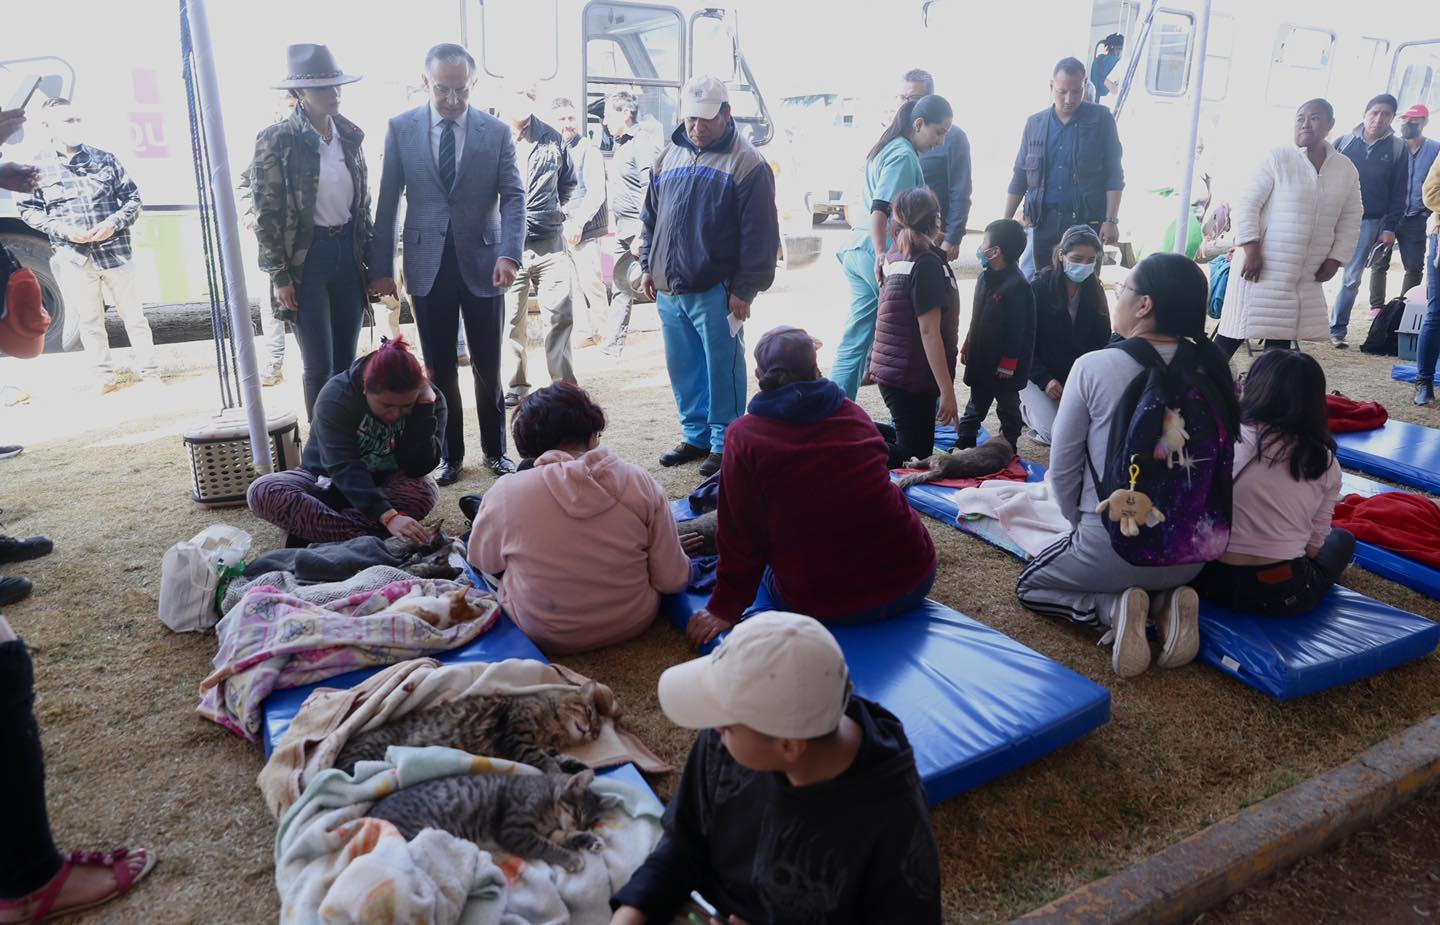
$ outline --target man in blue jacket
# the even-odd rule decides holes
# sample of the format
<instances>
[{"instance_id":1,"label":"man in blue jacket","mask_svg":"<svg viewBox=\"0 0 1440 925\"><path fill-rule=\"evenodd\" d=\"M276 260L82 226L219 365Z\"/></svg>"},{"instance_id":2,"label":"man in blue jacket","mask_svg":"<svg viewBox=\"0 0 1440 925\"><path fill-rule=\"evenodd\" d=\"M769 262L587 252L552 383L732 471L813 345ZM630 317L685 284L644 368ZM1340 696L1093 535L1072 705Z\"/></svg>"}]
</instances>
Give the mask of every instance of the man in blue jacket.
<instances>
[{"instance_id":1,"label":"man in blue jacket","mask_svg":"<svg viewBox=\"0 0 1440 925\"><path fill-rule=\"evenodd\" d=\"M927 187L933 192L940 204L943 235L941 247L952 262L958 259L960 243L965 234L972 200L972 181L970 144L964 131L953 123L942 143L920 155L922 169ZM904 75L898 101L903 104L935 93L933 76L923 69L913 69Z\"/></svg>"},{"instance_id":2,"label":"man in blue jacket","mask_svg":"<svg viewBox=\"0 0 1440 925\"><path fill-rule=\"evenodd\" d=\"M1054 248L1066 229L1077 224L1090 224L1106 245L1119 242L1118 216L1124 185L1121 145L1113 116L1105 107L1084 101L1086 74L1084 65L1076 58L1064 58L1053 68L1051 84L1053 105L1027 119L1008 192L1003 218L1011 218L1024 199L1024 220L1033 230L1034 271L1050 266Z\"/></svg>"},{"instance_id":3,"label":"man in blue jacket","mask_svg":"<svg viewBox=\"0 0 1440 925\"><path fill-rule=\"evenodd\" d=\"M1345 270L1342 288L1331 308L1331 344L1338 349L1344 349L1352 306L1356 298L1362 276L1377 242L1389 247L1396 243L1396 232L1405 209L1408 161L1404 143L1390 128L1399 107L1396 98L1385 92L1371 99L1367 105L1363 122L1349 134L1335 143L1336 150L1350 158L1359 172L1363 207L1360 235L1355 252Z\"/></svg>"},{"instance_id":4,"label":"man in blue jacket","mask_svg":"<svg viewBox=\"0 0 1440 925\"><path fill-rule=\"evenodd\" d=\"M643 291L656 300L669 373L682 424L682 442L659 458L662 466L673 466L704 458L698 473L706 477L719 471L726 427L744 412L747 388L742 323L749 318L754 297L772 284L780 242L773 173L767 162L739 132L732 118L725 83L713 77L695 77L681 90L681 123L655 163L642 212L643 240L640 255Z\"/></svg>"}]
</instances>

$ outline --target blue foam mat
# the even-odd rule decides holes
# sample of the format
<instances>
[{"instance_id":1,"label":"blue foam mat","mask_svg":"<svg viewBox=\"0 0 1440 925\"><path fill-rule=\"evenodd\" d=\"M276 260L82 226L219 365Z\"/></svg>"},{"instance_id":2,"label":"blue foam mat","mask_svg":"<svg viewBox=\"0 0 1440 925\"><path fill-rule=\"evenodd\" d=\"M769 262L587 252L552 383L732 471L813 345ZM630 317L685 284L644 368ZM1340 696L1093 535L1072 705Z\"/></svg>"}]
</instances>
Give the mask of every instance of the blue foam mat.
<instances>
[{"instance_id":1,"label":"blue foam mat","mask_svg":"<svg viewBox=\"0 0 1440 925\"><path fill-rule=\"evenodd\" d=\"M1436 599L1440 599L1440 570L1374 544L1358 540L1356 548L1355 564L1375 574L1425 594ZM1401 490L1352 473L1343 473L1341 495L1358 494L1368 497Z\"/></svg>"},{"instance_id":2,"label":"blue foam mat","mask_svg":"<svg viewBox=\"0 0 1440 925\"><path fill-rule=\"evenodd\" d=\"M1440 430L1390 419L1384 426L1374 430L1335 435L1339 459L1343 467L1359 470L1397 483L1440 494Z\"/></svg>"},{"instance_id":3,"label":"blue foam mat","mask_svg":"<svg viewBox=\"0 0 1440 925\"><path fill-rule=\"evenodd\" d=\"M1440 640L1440 626L1426 619L1337 586L1315 611L1298 617L1262 617L1230 611L1202 601L1200 615L1201 648L1197 658L1255 688L1285 701L1368 677L1433 651ZM1356 564L1423 591L1413 580L1440 581L1440 572L1363 542L1357 549ZM1358 493L1373 493L1368 486L1385 490L1385 486L1347 474L1345 483ZM948 493L948 521L955 521L954 490L928 486L936 497ZM988 540L1023 559L1016 548ZM941 505L943 498L938 497L928 503ZM1418 570L1433 573L1427 579ZM1043 476L1044 467L1034 466Z\"/></svg>"},{"instance_id":4,"label":"blue foam mat","mask_svg":"<svg viewBox=\"0 0 1440 925\"><path fill-rule=\"evenodd\" d=\"M1109 720L1110 698L1108 690L991 628L931 600L920 608L880 623L829 627L845 652L856 693L883 705L903 721L931 806L985 783L1039 758L1101 726ZM682 631L692 612L704 606L705 595L674 595L665 602L663 611ZM769 609L769 601L763 590L752 610Z\"/></svg>"},{"instance_id":5,"label":"blue foam mat","mask_svg":"<svg viewBox=\"0 0 1440 925\"><path fill-rule=\"evenodd\" d=\"M1392 380L1403 382L1412 383L1415 381L1417 374L1417 368L1415 363L1400 363L1392 365Z\"/></svg>"}]
</instances>

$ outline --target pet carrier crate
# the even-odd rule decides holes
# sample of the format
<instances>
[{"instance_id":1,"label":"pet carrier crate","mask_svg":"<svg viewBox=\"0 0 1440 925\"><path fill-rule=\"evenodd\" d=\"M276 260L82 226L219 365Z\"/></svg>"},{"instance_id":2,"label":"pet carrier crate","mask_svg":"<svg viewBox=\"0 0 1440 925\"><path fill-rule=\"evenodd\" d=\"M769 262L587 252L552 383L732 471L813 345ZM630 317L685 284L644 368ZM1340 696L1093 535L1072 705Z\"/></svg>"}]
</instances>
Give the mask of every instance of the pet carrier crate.
<instances>
[{"instance_id":1,"label":"pet carrier crate","mask_svg":"<svg viewBox=\"0 0 1440 925\"><path fill-rule=\"evenodd\" d=\"M185 433L184 440L192 468L193 480L192 499L203 507L220 507L245 505L247 488L257 477L252 458L244 409L234 408L220 413L203 425ZM272 471L282 471L298 467L300 459L300 443L297 416L287 412L266 418Z\"/></svg>"}]
</instances>

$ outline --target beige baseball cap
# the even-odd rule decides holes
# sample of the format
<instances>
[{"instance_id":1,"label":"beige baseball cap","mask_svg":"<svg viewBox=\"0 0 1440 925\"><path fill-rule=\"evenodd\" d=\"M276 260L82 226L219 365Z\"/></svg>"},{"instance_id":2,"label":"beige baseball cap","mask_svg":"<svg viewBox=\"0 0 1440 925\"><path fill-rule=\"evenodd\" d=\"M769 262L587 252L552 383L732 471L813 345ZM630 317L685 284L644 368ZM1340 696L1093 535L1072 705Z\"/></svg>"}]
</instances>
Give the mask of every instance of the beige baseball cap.
<instances>
[{"instance_id":1,"label":"beige baseball cap","mask_svg":"<svg viewBox=\"0 0 1440 925\"><path fill-rule=\"evenodd\" d=\"M697 76L686 83L681 92L681 119L691 118L712 119L718 114L723 104L728 102L728 92L723 82L713 77Z\"/></svg>"},{"instance_id":2,"label":"beige baseball cap","mask_svg":"<svg viewBox=\"0 0 1440 925\"><path fill-rule=\"evenodd\" d=\"M849 699L849 675L844 656L836 640L817 619L793 613L774 611L758 614L742 621L712 654L667 669L659 678L658 695L663 710L671 721L684 728L702 729L739 724L775 738L807 739L827 735L838 728Z\"/></svg>"}]
</instances>

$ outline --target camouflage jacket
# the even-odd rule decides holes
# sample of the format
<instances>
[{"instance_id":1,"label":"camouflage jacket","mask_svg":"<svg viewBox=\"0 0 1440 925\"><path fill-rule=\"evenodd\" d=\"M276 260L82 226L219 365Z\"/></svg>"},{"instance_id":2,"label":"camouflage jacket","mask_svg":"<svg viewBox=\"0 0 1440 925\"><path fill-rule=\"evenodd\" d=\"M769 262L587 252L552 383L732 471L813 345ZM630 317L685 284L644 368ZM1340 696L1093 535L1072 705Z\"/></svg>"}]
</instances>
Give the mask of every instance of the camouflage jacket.
<instances>
[{"instance_id":1,"label":"camouflage jacket","mask_svg":"<svg viewBox=\"0 0 1440 925\"><path fill-rule=\"evenodd\" d=\"M314 211L320 172L319 135L309 120L299 109L291 116L266 128L257 135L255 157L246 171L259 248L259 267L271 276L273 286L299 285L314 229ZM354 227L354 247L357 270L364 277L364 254L368 251L373 222L367 174L362 147L364 133L351 121L337 115L333 121L343 147L346 163L354 182L355 195L351 210Z\"/></svg>"}]
</instances>

